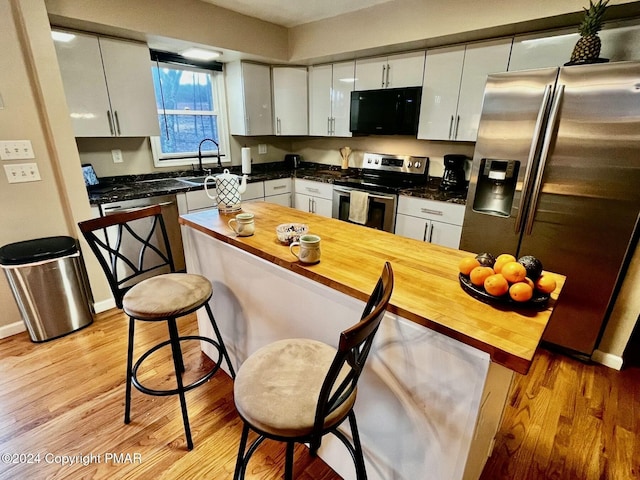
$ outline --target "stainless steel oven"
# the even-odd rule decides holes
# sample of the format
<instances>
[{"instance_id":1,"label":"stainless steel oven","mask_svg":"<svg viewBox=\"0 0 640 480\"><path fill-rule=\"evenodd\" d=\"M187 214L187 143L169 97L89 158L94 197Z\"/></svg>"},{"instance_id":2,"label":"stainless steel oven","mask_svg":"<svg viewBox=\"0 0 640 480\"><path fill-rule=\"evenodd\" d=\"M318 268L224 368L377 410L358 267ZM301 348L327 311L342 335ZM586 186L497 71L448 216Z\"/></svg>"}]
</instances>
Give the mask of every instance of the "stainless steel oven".
<instances>
[{"instance_id":1,"label":"stainless steel oven","mask_svg":"<svg viewBox=\"0 0 640 480\"><path fill-rule=\"evenodd\" d=\"M425 157L403 156L369 153L364 153L362 172L358 175L347 175L334 180L334 187L332 211L332 217L349 222L351 203L351 192L356 191L366 192L368 205L365 226L386 231L393 233L395 229L395 217L399 191L421 185L426 184L428 176L428 165L429 159Z\"/></svg>"},{"instance_id":2,"label":"stainless steel oven","mask_svg":"<svg viewBox=\"0 0 640 480\"><path fill-rule=\"evenodd\" d=\"M368 205L367 218L365 226L394 233L395 223L395 218L398 196L394 194L373 193L366 190L340 186L334 186L333 194L332 217L345 221L349 221L351 191L365 191L368 195Z\"/></svg>"}]
</instances>

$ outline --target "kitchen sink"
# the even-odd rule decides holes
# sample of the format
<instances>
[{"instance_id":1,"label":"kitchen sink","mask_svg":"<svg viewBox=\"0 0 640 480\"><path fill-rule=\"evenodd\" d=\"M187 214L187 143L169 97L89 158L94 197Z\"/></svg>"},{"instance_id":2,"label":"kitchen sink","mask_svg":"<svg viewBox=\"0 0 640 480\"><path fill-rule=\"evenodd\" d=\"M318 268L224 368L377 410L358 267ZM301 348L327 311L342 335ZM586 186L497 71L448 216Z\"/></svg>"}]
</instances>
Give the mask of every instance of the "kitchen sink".
<instances>
[{"instance_id":1,"label":"kitchen sink","mask_svg":"<svg viewBox=\"0 0 640 480\"><path fill-rule=\"evenodd\" d=\"M196 176L192 177L178 177L174 179L184 183L192 185L203 185L207 176ZM215 181L210 183L215 184Z\"/></svg>"}]
</instances>

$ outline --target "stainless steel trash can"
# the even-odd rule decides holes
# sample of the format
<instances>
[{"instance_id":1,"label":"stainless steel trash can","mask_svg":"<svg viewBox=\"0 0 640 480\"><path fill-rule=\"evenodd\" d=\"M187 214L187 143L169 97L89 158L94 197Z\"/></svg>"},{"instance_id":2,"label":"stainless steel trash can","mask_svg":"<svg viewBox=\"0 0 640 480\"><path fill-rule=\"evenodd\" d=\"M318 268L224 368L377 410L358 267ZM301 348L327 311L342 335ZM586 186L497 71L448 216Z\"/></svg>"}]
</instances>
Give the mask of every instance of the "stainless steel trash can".
<instances>
[{"instance_id":1,"label":"stainless steel trash can","mask_svg":"<svg viewBox=\"0 0 640 480\"><path fill-rule=\"evenodd\" d=\"M0 267L4 270L26 327L33 342L41 342L54 339L75 331L92 323L92 316L89 305L90 293L85 269L76 240L65 236L57 236L24 241L6 245L0 248Z\"/></svg>"}]
</instances>

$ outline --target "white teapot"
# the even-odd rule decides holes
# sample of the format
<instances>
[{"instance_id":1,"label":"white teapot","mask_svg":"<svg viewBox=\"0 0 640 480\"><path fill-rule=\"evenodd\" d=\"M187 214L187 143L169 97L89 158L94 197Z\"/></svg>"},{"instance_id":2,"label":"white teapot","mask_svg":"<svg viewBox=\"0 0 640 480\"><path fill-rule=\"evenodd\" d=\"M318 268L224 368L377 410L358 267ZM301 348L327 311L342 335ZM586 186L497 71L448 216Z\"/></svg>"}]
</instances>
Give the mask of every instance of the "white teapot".
<instances>
[{"instance_id":1,"label":"white teapot","mask_svg":"<svg viewBox=\"0 0 640 480\"><path fill-rule=\"evenodd\" d=\"M245 192L247 184L247 174L241 177L230 173L228 169L224 169L223 173L215 176L206 176L204 184L205 192L210 199L217 200L218 210L222 213L230 213L239 211L241 208L241 194ZM215 196L211 195L207 187L209 180L215 181ZM241 178L241 184L239 181Z\"/></svg>"}]
</instances>

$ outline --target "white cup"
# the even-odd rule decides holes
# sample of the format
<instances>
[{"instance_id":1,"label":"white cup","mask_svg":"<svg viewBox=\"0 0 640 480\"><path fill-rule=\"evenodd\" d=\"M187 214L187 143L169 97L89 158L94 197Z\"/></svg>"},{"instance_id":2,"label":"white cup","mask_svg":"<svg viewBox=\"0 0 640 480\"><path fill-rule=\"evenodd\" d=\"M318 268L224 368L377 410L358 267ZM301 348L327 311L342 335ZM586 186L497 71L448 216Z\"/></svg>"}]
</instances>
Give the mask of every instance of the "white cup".
<instances>
[{"instance_id":1,"label":"white cup","mask_svg":"<svg viewBox=\"0 0 640 480\"><path fill-rule=\"evenodd\" d=\"M320 246L320 237L316 235L307 234L301 236L298 242L293 242L290 246L290 250L293 255L297 257L299 261L309 264L318 263L320 260L321 253ZM294 252L294 247L299 247L300 249L299 253Z\"/></svg>"},{"instance_id":2,"label":"white cup","mask_svg":"<svg viewBox=\"0 0 640 480\"><path fill-rule=\"evenodd\" d=\"M241 213L232 218L228 222L229 227L239 236L250 236L254 234L255 230L254 218L254 214L250 213Z\"/></svg>"}]
</instances>

